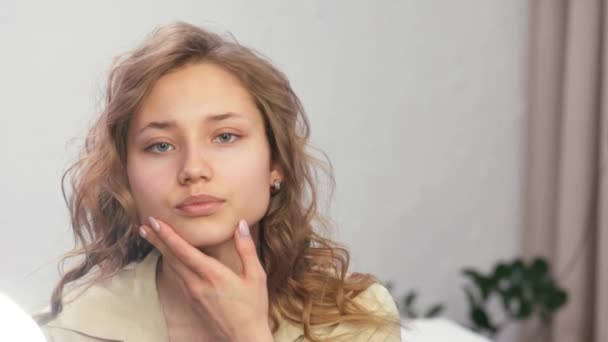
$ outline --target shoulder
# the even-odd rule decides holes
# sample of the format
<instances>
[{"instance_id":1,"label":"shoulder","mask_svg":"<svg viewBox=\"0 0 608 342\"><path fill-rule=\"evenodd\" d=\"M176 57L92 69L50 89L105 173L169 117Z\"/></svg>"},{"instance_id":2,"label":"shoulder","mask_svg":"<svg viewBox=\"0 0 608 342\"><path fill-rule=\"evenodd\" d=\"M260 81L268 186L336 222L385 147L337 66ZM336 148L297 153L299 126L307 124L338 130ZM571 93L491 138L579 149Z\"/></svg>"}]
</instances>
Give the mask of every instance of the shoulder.
<instances>
[{"instance_id":1,"label":"shoulder","mask_svg":"<svg viewBox=\"0 0 608 342\"><path fill-rule=\"evenodd\" d=\"M401 328L398 324L399 320L399 312L391 294L382 284L374 283L354 298L355 302L363 307L371 314L375 316L386 320L386 324L379 326L373 326L361 325L348 322L342 322L329 332L326 338L341 341L349 341L356 342L371 341L375 342L386 341L401 341Z\"/></svg>"},{"instance_id":2,"label":"shoulder","mask_svg":"<svg viewBox=\"0 0 608 342\"><path fill-rule=\"evenodd\" d=\"M355 296L355 301L370 311L380 311L397 318L399 316L397 307L393 298L389 291L382 285L378 283L374 283L356 297Z\"/></svg>"},{"instance_id":3,"label":"shoulder","mask_svg":"<svg viewBox=\"0 0 608 342\"><path fill-rule=\"evenodd\" d=\"M401 329L398 324L399 320L399 315L397 307L392 296L384 286L378 283L374 283L355 297L354 301L375 316L383 318L387 320L386 325L373 327L354 324L347 321L339 324L326 334L326 338L334 338L339 341L350 341L357 342L370 341L374 342L397 341L401 341ZM391 321L395 323L388 323Z\"/></svg>"},{"instance_id":4,"label":"shoulder","mask_svg":"<svg viewBox=\"0 0 608 342\"><path fill-rule=\"evenodd\" d=\"M119 340L126 334L129 327L127 323L136 311L138 306L137 300L138 288L141 282L138 276L136 264L132 264L124 268L113 275L86 285L80 286L69 292L65 297L62 311L55 317L41 324L41 328L49 341L97 341L103 339L110 339Z\"/></svg>"},{"instance_id":5,"label":"shoulder","mask_svg":"<svg viewBox=\"0 0 608 342\"><path fill-rule=\"evenodd\" d=\"M397 324L400 320L399 313L395 302L391 294L382 284L374 283L354 298L354 301L362 306L371 313L394 322L378 327L362 327L346 322L340 324L331 332L330 337L340 338L340 336L346 336L348 341L401 341L401 327Z\"/></svg>"},{"instance_id":6,"label":"shoulder","mask_svg":"<svg viewBox=\"0 0 608 342\"><path fill-rule=\"evenodd\" d=\"M396 324L376 328L364 327L347 322L342 323L329 327L318 327L314 333L326 339L341 341L352 341L356 342L371 341L401 341L401 328ZM357 295L354 299L355 302L370 312L379 316L398 322L399 320L399 315L396 304L388 290L382 285L378 283L374 283ZM303 331L301 326L282 320L280 330L275 336L275 341L293 341L303 337Z\"/></svg>"}]
</instances>

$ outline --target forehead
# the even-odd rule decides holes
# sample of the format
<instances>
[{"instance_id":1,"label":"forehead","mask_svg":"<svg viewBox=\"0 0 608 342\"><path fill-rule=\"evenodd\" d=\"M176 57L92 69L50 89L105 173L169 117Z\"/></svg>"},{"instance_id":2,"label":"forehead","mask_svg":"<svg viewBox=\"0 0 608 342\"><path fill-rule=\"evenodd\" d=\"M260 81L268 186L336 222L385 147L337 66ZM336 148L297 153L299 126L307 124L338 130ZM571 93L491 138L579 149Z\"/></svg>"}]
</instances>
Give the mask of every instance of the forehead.
<instances>
[{"instance_id":1,"label":"forehead","mask_svg":"<svg viewBox=\"0 0 608 342\"><path fill-rule=\"evenodd\" d=\"M170 119L183 122L199 121L209 115L216 115L220 113L238 113L245 118L254 121L262 121L261 114L257 108L253 97L239 79L230 72L219 66L209 63L197 63L187 65L165 75L156 82L149 93L140 105L132 120L133 126L138 127L144 125L149 121Z\"/></svg>"}]
</instances>

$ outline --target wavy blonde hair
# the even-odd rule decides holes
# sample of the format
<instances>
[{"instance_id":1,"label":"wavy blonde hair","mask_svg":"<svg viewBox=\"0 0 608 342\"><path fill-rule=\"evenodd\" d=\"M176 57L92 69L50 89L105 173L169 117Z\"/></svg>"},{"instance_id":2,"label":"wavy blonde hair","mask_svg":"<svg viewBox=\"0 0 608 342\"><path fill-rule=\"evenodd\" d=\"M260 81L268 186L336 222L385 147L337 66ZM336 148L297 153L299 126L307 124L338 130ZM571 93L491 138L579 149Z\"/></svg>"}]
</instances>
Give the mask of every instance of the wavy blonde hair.
<instances>
[{"instance_id":1,"label":"wavy blonde hair","mask_svg":"<svg viewBox=\"0 0 608 342\"><path fill-rule=\"evenodd\" d=\"M268 61L252 50L217 34L189 24L179 22L156 28L140 46L116 60L109 75L103 111L88 133L82 156L65 173L62 180L64 197L70 212L76 247L62 258L62 264L71 257L82 257L76 265L63 275L52 293L49 320L62 312L64 287L99 269L98 278L114 273L130 263L141 260L154 248L137 234L138 222L134 200L130 192L125 170L127 128L134 112L158 79L164 75L189 63L209 62L222 67L236 75L252 95L264 118L272 159L280 165L284 173L283 189L271 199L267 213L260 223L257 237L258 253L266 272L271 317L274 333L278 328L279 316L302 326L306 339L317 341L312 326L329 326L343 322L379 328L397 323L392 319L370 312L355 302L353 298L377 281L372 275L355 273L348 276L349 254L345 248L315 232L313 226L327 227L326 220L317 212L317 190L315 184L319 170L325 170L333 190L333 179L330 166L308 152L309 124L300 101L292 89L287 78ZM66 178L70 178L71 194L66 196Z\"/></svg>"}]
</instances>

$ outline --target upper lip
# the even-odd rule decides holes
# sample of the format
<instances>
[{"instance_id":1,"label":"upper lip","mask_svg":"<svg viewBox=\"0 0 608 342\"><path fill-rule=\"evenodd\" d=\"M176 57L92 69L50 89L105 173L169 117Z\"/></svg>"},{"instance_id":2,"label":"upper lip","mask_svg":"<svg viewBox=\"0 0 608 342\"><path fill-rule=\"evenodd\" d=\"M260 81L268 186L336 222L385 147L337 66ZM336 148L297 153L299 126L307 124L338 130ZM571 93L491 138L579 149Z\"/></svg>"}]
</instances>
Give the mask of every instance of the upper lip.
<instances>
[{"instance_id":1,"label":"upper lip","mask_svg":"<svg viewBox=\"0 0 608 342\"><path fill-rule=\"evenodd\" d=\"M181 202L177 205L178 208L190 205L204 204L208 203L217 202L222 202L225 200L211 195L205 194L199 194L197 195L192 195L186 198Z\"/></svg>"}]
</instances>

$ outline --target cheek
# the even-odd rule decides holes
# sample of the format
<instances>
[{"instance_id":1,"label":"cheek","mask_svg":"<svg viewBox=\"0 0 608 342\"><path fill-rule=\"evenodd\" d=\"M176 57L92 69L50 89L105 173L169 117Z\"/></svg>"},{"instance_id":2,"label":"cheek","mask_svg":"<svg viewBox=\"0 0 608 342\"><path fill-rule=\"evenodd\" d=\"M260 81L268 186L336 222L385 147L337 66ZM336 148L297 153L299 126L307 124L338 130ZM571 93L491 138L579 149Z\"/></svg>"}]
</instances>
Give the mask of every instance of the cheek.
<instances>
[{"instance_id":1,"label":"cheek","mask_svg":"<svg viewBox=\"0 0 608 342\"><path fill-rule=\"evenodd\" d=\"M238 211L241 215L251 223L257 223L264 215L268 207L270 198L270 188L269 177L270 173L269 158L263 158L251 159L241 158L238 167L234 167L229 170L225 170L229 184L232 184L231 189L232 196ZM259 152L256 154L251 154L251 156L260 156Z\"/></svg>"},{"instance_id":2,"label":"cheek","mask_svg":"<svg viewBox=\"0 0 608 342\"><path fill-rule=\"evenodd\" d=\"M128 160L127 167L127 174L132 195L135 200L138 211L141 217L146 217L157 212L163 206L160 200L163 197L158 195L166 192L171 179L166 168L160 167L146 167L145 163L137 160Z\"/></svg>"},{"instance_id":3,"label":"cheek","mask_svg":"<svg viewBox=\"0 0 608 342\"><path fill-rule=\"evenodd\" d=\"M241 200L246 207L251 220L256 222L260 220L265 214L269 204L270 194L270 190L268 183L269 170L265 169L262 169L258 172L253 172L249 175L247 183L242 183L242 195Z\"/></svg>"}]
</instances>

